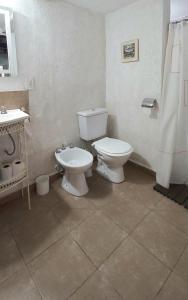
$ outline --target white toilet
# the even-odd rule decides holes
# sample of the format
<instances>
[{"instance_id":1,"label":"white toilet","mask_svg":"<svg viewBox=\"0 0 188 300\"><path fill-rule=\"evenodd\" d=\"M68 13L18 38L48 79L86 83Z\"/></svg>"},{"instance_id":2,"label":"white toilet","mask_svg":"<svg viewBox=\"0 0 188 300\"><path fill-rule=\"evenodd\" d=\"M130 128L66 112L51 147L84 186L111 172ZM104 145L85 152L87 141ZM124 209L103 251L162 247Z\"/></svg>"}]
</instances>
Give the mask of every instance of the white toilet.
<instances>
[{"instance_id":1,"label":"white toilet","mask_svg":"<svg viewBox=\"0 0 188 300\"><path fill-rule=\"evenodd\" d=\"M92 145L96 150L98 159L97 172L104 177L110 181L114 183L120 183L124 181L124 176L123 165L127 162L133 151L133 148L127 143L123 141L116 139L106 137L92 143ZM81 112L78 112L79 125L80 131L80 136L83 140L88 141L92 141L105 136L107 131L107 122L108 114L106 109L102 108L99 108Z\"/></svg>"},{"instance_id":2,"label":"white toilet","mask_svg":"<svg viewBox=\"0 0 188 300\"><path fill-rule=\"evenodd\" d=\"M63 177L62 184L62 188L68 192L74 195L79 197L84 195L88 193L88 188L85 176L85 172L87 172L91 167L93 163L93 158L92 154L87 151L84 150L76 147L72 148L66 147L68 148L63 149L59 149L59 151L55 153L55 156L60 165L65 169L65 173Z\"/></svg>"}]
</instances>

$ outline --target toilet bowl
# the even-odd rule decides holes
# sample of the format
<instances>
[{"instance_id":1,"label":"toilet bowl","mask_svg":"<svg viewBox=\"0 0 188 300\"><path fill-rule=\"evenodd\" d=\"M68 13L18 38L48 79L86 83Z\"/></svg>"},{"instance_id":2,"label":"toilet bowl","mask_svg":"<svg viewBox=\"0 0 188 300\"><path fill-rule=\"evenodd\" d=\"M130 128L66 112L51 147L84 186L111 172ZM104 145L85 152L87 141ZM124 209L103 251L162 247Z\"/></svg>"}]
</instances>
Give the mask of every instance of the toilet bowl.
<instances>
[{"instance_id":1,"label":"toilet bowl","mask_svg":"<svg viewBox=\"0 0 188 300\"><path fill-rule=\"evenodd\" d=\"M106 137L95 142L91 145L96 149L97 153L98 161L97 169L96 169L98 173L110 181L114 183L119 183L123 182L125 178L124 173L123 167L126 162L127 162L133 151L133 148L127 143L123 141L116 139Z\"/></svg>"},{"instance_id":2,"label":"toilet bowl","mask_svg":"<svg viewBox=\"0 0 188 300\"><path fill-rule=\"evenodd\" d=\"M72 148L67 147L66 149L62 150L58 153L55 153L55 156L59 164L64 168L65 172L62 182L62 188L68 192L74 195L79 197L84 195L88 193L89 190L87 184L85 176L85 172L87 172L91 167L93 162L93 158L92 154L87 151L84 150L76 147Z\"/></svg>"}]
</instances>

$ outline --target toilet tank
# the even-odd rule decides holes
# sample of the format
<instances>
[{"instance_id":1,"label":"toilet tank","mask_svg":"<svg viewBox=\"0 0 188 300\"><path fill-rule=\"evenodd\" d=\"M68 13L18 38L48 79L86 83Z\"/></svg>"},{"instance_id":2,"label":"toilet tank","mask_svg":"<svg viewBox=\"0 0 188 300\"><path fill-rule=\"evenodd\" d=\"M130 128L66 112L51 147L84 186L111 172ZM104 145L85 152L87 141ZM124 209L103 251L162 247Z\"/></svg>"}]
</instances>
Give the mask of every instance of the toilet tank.
<instances>
[{"instance_id":1,"label":"toilet tank","mask_svg":"<svg viewBox=\"0 0 188 300\"><path fill-rule=\"evenodd\" d=\"M77 113L79 122L80 136L83 140L88 141L90 141L101 137L105 135L106 135L107 129L107 123L108 113L106 109L104 108L95 108L97 109L92 109L85 111L79 112Z\"/></svg>"}]
</instances>

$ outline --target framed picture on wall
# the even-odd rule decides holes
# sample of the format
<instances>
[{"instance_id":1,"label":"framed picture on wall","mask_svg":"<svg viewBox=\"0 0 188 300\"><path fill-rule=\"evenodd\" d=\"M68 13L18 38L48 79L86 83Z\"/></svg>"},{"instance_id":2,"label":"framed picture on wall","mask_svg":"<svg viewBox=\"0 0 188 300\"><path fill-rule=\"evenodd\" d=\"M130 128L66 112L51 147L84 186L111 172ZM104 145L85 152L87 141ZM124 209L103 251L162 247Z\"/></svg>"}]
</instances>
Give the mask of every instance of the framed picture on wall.
<instances>
[{"instance_id":1,"label":"framed picture on wall","mask_svg":"<svg viewBox=\"0 0 188 300\"><path fill-rule=\"evenodd\" d=\"M122 62L125 63L134 62L139 60L139 40L137 39L133 40L132 40L122 43L121 52L122 58Z\"/></svg>"}]
</instances>

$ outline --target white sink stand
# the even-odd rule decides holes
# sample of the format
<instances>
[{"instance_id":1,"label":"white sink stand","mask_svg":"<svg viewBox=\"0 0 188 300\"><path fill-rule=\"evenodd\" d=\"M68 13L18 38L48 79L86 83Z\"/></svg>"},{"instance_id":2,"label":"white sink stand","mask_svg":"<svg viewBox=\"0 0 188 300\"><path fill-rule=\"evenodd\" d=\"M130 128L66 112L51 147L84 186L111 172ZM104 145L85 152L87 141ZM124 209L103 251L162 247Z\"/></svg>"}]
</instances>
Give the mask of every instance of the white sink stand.
<instances>
[{"instance_id":1,"label":"white sink stand","mask_svg":"<svg viewBox=\"0 0 188 300\"><path fill-rule=\"evenodd\" d=\"M25 120L29 118L29 114L27 118L26 116L25 118L20 120L16 120L13 122L0 124L0 136L7 135L8 133L13 134L11 133L16 133L18 137L19 145L19 159L25 162L25 170L21 173L7 181L0 181L0 194L7 191L16 186L20 184L22 185L22 198L24 194L24 190L25 182L27 185L27 189L28 203L29 211L31 208L30 194L29 183L28 158L27 141L25 130Z\"/></svg>"}]
</instances>

